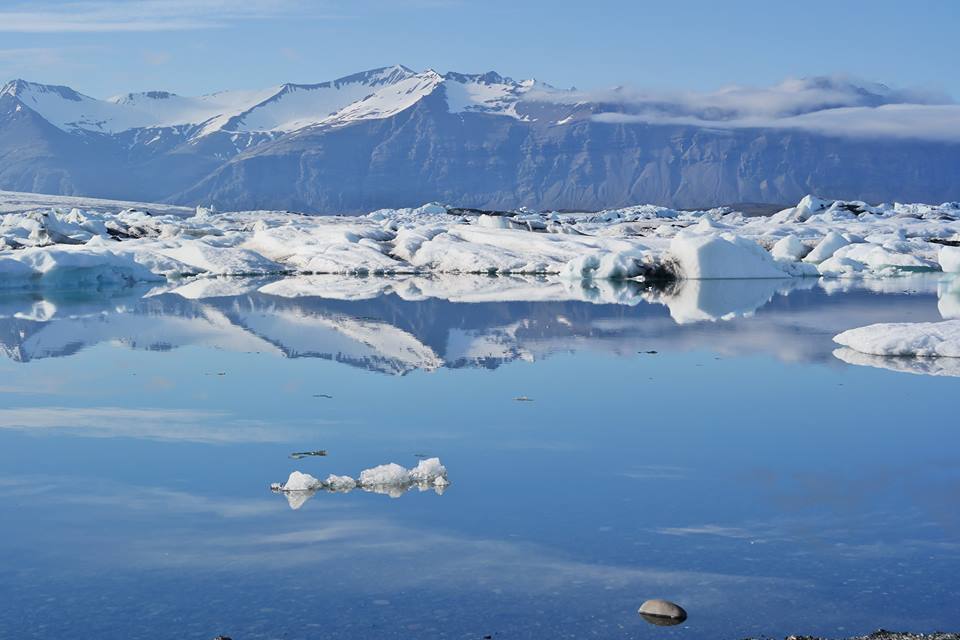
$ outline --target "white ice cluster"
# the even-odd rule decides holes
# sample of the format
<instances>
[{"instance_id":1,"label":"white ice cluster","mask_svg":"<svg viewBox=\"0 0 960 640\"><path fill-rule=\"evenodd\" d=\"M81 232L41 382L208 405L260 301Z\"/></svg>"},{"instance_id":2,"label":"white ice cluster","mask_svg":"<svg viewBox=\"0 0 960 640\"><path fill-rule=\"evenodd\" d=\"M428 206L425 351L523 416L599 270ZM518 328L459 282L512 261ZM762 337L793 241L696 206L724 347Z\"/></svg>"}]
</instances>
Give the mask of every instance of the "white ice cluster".
<instances>
[{"instance_id":1,"label":"white ice cluster","mask_svg":"<svg viewBox=\"0 0 960 640\"><path fill-rule=\"evenodd\" d=\"M849 330L835 336L834 341L839 344L865 354L877 356L934 358L939 357L960 358L960 320L952 319L938 322L892 323L880 323Z\"/></svg>"},{"instance_id":2,"label":"white ice cluster","mask_svg":"<svg viewBox=\"0 0 960 640\"><path fill-rule=\"evenodd\" d=\"M52 282L102 283L175 280L222 275L317 274L468 274L531 275L565 281L635 280L663 274L683 279L885 276L921 271L960 272L960 203L867 205L861 202L829 201L807 196L796 206L770 216L751 217L726 209L685 212L648 205L591 213L543 213L524 211L482 215L434 204L412 209L387 209L359 217L303 215L272 211L216 213L202 207L191 217L167 209L151 215L145 207L116 210L85 208L15 211L0 217L0 286L19 286Z\"/></svg>"},{"instance_id":3,"label":"white ice cluster","mask_svg":"<svg viewBox=\"0 0 960 640\"><path fill-rule=\"evenodd\" d=\"M424 491L431 489L441 495L449 484L446 467L440 462L439 458L428 458L420 461L416 467L409 469L395 463L390 463L363 470L357 479L347 476L329 475L324 481L299 471L292 472L285 483L272 483L271 489L285 494L292 509L299 509L309 497L322 490L332 492L345 493L357 488L370 492L385 494L395 498L414 488Z\"/></svg>"}]
</instances>

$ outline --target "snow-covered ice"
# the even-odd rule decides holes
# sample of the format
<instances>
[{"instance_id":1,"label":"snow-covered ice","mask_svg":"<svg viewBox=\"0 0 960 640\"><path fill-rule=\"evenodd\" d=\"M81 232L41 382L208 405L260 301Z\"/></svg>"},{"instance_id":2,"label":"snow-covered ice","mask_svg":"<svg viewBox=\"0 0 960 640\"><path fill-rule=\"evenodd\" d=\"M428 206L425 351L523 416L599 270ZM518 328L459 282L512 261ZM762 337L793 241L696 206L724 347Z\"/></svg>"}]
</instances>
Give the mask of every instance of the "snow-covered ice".
<instances>
[{"instance_id":1,"label":"snow-covered ice","mask_svg":"<svg viewBox=\"0 0 960 640\"><path fill-rule=\"evenodd\" d=\"M865 354L879 356L924 357L924 358L939 357L960 358L960 320L945 320L940 322L894 323L881 323L849 330L834 337L834 342Z\"/></svg>"},{"instance_id":2,"label":"snow-covered ice","mask_svg":"<svg viewBox=\"0 0 960 640\"><path fill-rule=\"evenodd\" d=\"M698 232L704 226L704 231L699 233L681 232L670 243L668 254L677 264L679 276L683 279L762 279L790 277L795 269L800 276L799 264L792 260L786 261L777 260L753 240L730 233L713 233L711 227L701 224L694 227Z\"/></svg>"},{"instance_id":3,"label":"snow-covered ice","mask_svg":"<svg viewBox=\"0 0 960 640\"><path fill-rule=\"evenodd\" d=\"M420 461L417 466L409 472L410 477L414 482L423 483L434 483L439 480L446 481L447 473L445 466L441 464L439 458L429 458Z\"/></svg>"},{"instance_id":4,"label":"snow-covered ice","mask_svg":"<svg viewBox=\"0 0 960 640\"><path fill-rule=\"evenodd\" d=\"M287 481L281 485L276 485L277 488L286 491L311 491L321 489L324 485L322 482L313 476L297 471L293 471L290 475Z\"/></svg>"},{"instance_id":5,"label":"snow-covered ice","mask_svg":"<svg viewBox=\"0 0 960 640\"><path fill-rule=\"evenodd\" d=\"M359 485L366 487L372 487L388 485L405 485L411 483L411 478L409 470L395 463L389 463L361 471L359 478Z\"/></svg>"},{"instance_id":6,"label":"snow-covered ice","mask_svg":"<svg viewBox=\"0 0 960 640\"><path fill-rule=\"evenodd\" d=\"M178 210L139 204L121 209L103 201L67 200L76 206L62 206L63 198L51 198L47 207L39 195L29 201L38 207L24 210L3 203L24 201L23 194L0 193L0 229L0 280L3 286L41 286L48 282L111 283L141 281L170 281L226 275L262 276L271 274L412 275L535 275L556 283L667 279L842 277L885 277L920 271L960 270L960 249L952 246L960 237L960 203L875 205L805 198L797 206L768 217L749 217L729 209L682 211L647 205L589 213L567 213L518 211L476 215L434 203L415 208L380 210L364 216L309 216L279 211L217 212L199 206L192 216Z\"/></svg>"},{"instance_id":7,"label":"snow-covered ice","mask_svg":"<svg viewBox=\"0 0 960 640\"><path fill-rule=\"evenodd\" d=\"M351 476L341 476L330 474L324 482L325 488L334 492L347 492L357 487L356 481Z\"/></svg>"}]
</instances>

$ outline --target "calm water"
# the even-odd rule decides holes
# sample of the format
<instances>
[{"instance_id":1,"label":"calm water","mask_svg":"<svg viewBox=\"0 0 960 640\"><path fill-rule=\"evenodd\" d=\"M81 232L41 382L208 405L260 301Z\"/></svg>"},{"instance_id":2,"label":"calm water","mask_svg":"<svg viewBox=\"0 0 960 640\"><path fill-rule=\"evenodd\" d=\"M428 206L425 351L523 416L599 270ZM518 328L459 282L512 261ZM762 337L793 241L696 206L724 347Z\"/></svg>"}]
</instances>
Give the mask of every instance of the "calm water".
<instances>
[{"instance_id":1,"label":"calm water","mask_svg":"<svg viewBox=\"0 0 960 640\"><path fill-rule=\"evenodd\" d=\"M835 332L875 321L940 319L935 282L885 284L892 294L811 282L790 291L749 283L714 283L668 306L624 295L624 303L406 300L394 293L350 301L308 295L288 299L254 291L199 299L147 291L8 293L0 297L0 623L1 638L338 638L721 638L798 633L850 635L882 627L920 631L960 629L960 475L956 407L960 380L847 364L833 355ZM418 455L440 456L453 482L444 495L413 491L395 499L373 493L317 494L296 510L267 487L297 469L324 478L390 462L414 467ZM684 624L670 628L649 626L635 612L643 599L674 599L691 614ZM291 451L328 449L328 457L291 460Z\"/></svg>"}]
</instances>

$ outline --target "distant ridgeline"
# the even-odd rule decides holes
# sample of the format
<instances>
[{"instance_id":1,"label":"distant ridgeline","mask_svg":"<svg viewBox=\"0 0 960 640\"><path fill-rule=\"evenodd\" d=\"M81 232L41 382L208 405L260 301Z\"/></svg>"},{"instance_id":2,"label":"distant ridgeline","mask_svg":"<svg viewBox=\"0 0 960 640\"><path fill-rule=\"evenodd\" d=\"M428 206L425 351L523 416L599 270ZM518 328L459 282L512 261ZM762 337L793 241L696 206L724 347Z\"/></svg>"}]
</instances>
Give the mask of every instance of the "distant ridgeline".
<instances>
[{"instance_id":1,"label":"distant ridgeline","mask_svg":"<svg viewBox=\"0 0 960 640\"><path fill-rule=\"evenodd\" d=\"M782 108L749 111L750 97L728 92L701 96L698 102L657 99L614 90L599 95L560 89L532 80L518 82L492 73L473 75L414 71L396 65L313 85L288 84L259 91L227 91L194 98L156 91L97 100L65 87L13 81L0 88L0 189L184 204L212 204L223 210L268 209L348 213L438 201L466 207L594 210L643 202L678 207L703 207L735 202L792 203L809 192L846 200L940 202L960 199L960 144L956 135L940 138L932 131L890 134L889 118L905 113L919 122L942 122L952 105L929 105L881 85L856 85L830 77L793 81L766 90ZM940 117L924 120L924 109L936 110ZM887 119L870 128L877 115Z\"/></svg>"}]
</instances>

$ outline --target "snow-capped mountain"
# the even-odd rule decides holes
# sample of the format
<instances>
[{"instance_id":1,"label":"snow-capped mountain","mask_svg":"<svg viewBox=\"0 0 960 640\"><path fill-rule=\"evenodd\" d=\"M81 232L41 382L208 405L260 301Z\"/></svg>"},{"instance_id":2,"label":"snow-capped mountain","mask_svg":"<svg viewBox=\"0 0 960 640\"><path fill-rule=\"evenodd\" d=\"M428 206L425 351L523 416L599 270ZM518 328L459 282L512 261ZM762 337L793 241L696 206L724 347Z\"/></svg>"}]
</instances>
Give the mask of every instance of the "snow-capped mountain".
<instances>
[{"instance_id":1,"label":"snow-capped mountain","mask_svg":"<svg viewBox=\"0 0 960 640\"><path fill-rule=\"evenodd\" d=\"M186 97L163 91L132 93L99 100L82 94L68 87L45 85L15 79L0 89L0 97L9 96L63 131L116 134L138 129L189 128L193 139L219 132L246 133L288 133L311 126L348 124L355 121L391 117L441 89L446 92L451 113L473 111L519 117L515 107L526 92L535 86L535 81L516 82L493 73L470 75L453 73L441 75L432 70L418 73L400 65L359 73L319 84L287 84L256 91L224 91L197 97Z\"/></svg>"},{"instance_id":2,"label":"snow-capped mountain","mask_svg":"<svg viewBox=\"0 0 960 640\"><path fill-rule=\"evenodd\" d=\"M960 162L960 137L889 135L889 122L879 121L874 135L861 124L872 119L909 116L936 123L954 115L949 106L925 104L927 98L877 85L834 78L797 79L766 89L729 88L710 94L643 94L619 88L592 93L558 89L533 80L516 81L492 72L481 74L418 72L397 64L317 84L286 84L254 91L225 91L192 98L158 90L97 99L70 88L15 80L0 88L0 189L219 206L223 208L286 208L317 212L348 212L442 200L473 207L597 208L647 202L676 206L703 206L735 202L793 202L807 192L871 200L899 198L936 201L960 198L954 174ZM847 127L838 117L854 119L859 127Z\"/></svg>"}]
</instances>

